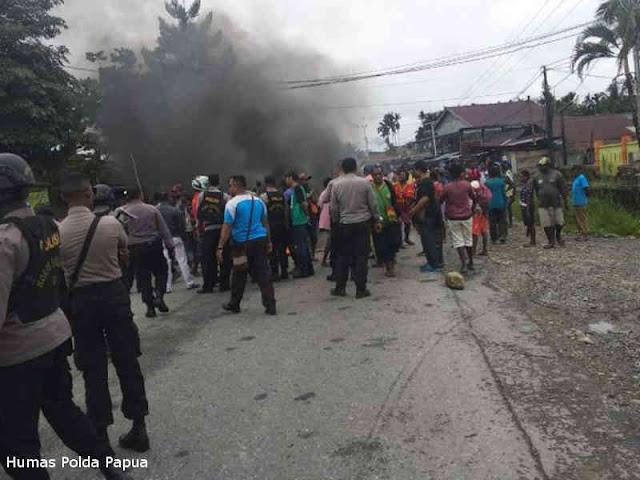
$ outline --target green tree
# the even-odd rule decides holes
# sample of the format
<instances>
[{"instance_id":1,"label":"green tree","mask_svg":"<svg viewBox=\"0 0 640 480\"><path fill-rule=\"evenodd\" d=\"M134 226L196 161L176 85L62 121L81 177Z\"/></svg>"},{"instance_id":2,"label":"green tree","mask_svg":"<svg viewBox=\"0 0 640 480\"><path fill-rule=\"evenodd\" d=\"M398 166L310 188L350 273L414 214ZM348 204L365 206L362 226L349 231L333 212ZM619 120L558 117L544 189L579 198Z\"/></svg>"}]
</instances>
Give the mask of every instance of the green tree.
<instances>
[{"instance_id":1,"label":"green tree","mask_svg":"<svg viewBox=\"0 0 640 480\"><path fill-rule=\"evenodd\" d=\"M397 136L399 132L401 115L398 113L390 112L385 114L381 122L380 122L377 130L379 134L385 141L389 150L393 150L398 142Z\"/></svg>"},{"instance_id":2,"label":"green tree","mask_svg":"<svg viewBox=\"0 0 640 480\"><path fill-rule=\"evenodd\" d=\"M632 95L636 93L630 66L629 57L634 47L638 45L639 32L638 27L640 4L639 0L610 0L602 3L599 7L596 14L597 22L585 28L578 38L573 55L573 67L581 77L591 64L602 59L616 59L618 66L618 71L624 72L627 91ZM636 131L640 131L637 107L632 104L633 120Z\"/></svg>"},{"instance_id":3,"label":"green tree","mask_svg":"<svg viewBox=\"0 0 640 480\"><path fill-rule=\"evenodd\" d=\"M63 69L68 50L63 46L56 46L49 44L66 26L64 20L50 14L51 9L63 3L63 0L1 0L0 9L0 151L9 151L22 155L30 161L40 178L51 181L55 179L55 172L62 166L64 161L75 149L77 139L82 133L81 111L76 104L82 90L77 81Z\"/></svg>"},{"instance_id":4,"label":"green tree","mask_svg":"<svg viewBox=\"0 0 640 480\"><path fill-rule=\"evenodd\" d=\"M419 111L418 118L422 124L418 128L415 135L415 140L417 141L422 140L426 138L431 138L432 133L431 130L431 124L438 120L442 113L441 111L437 112L431 112L427 113L423 111Z\"/></svg>"},{"instance_id":5,"label":"green tree","mask_svg":"<svg viewBox=\"0 0 640 480\"><path fill-rule=\"evenodd\" d=\"M182 4L177 1L179 0L170 0L169 2L165 2L165 8L169 15L179 21L179 28L186 29L190 23L198 16L201 4L201 0L195 0L188 9Z\"/></svg>"},{"instance_id":6,"label":"green tree","mask_svg":"<svg viewBox=\"0 0 640 480\"><path fill-rule=\"evenodd\" d=\"M177 1L165 2L166 12L174 21L159 18L159 33L154 49L143 48L140 56L128 48L118 48L108 54L101 52L87 52L87 59L99 65L101 98L97 118L97 125L108 140L110 153L129 171L131 153L135 157L143 180L152 171L156 179L175 172L175 162L178 158L187 173L203 162L195 155L185 155L185 151L209 154L206 145L211 139L211 124L218 111L218 97L210 94L216 85L227 88L225 82L235 63L234 53L223 37L222 33L213 28L213 14L200 16L200 1L195 1L188 8ZM263 119L255 109L237 120L240 125L251 124L250 120ZM264 123L269 124L271 119L265 118Z\"/></svg>"}]
</instances>

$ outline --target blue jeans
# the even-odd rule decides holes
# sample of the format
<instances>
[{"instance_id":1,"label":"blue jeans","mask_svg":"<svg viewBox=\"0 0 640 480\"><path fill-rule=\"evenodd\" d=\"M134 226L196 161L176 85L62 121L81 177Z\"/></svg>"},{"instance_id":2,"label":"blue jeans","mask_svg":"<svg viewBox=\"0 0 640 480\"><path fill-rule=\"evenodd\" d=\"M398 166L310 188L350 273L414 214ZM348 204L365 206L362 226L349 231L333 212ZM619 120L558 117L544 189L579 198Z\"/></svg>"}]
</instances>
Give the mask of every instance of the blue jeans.
<instances>
[{"instance_id":1,"label":"blue jeans","mask_svg":"<svg viewBox=\"0 0 640 480\"><path fill-rule=\"evenodd\" d=\"M427 261L430 266L434 268L439 268L444 264L443 253L443 241L442 243L443 226L442 222L437 218L427 217L422 224L419 225L419 229L422 246L427 258Z\"/></svg>"},{"instance_id":2,"label":"blue jeans","mask_svg":"<svg viewBox=\"0 0 640 480\"><path fill-rule=\"evenodd\" d=\"M313 269L312 267L311 258L308 245L308 234L307 225L302 225L292 227L292 238L295 249L295 258L296 266L302 274L307 274L311 273Z\"/></svg>"}]
</instances>

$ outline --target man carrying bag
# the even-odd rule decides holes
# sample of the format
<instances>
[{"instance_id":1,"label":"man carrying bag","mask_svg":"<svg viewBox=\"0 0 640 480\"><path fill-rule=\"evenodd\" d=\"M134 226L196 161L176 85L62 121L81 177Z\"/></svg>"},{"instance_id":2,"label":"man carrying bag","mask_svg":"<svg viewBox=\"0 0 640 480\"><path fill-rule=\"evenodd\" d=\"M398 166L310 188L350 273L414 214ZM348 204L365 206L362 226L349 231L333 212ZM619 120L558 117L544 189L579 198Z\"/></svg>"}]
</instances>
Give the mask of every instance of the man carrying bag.
<instances>
[{"instance_id":1,"label":"man carrying bag","mask_svg":"<svg viewBox=\"0 0 640 480\"><path fill-rule=\"evenodd\" d=\"M229 182L229 192L233 197L227 204L225 209L224 222L216 254L221 261L226 242L231 238L232 242L232 263L231 300L222 307L231 313L240 313L240 307L247 281L248 269L252 268L252 274L259 286L262 294L262 301L266 313L270 315L276 315L276 303L268 258L272 250L266 205L252 194L246 191L246 180L244 176L232 176Z\"/></svg>"},{"instance_id":2,"label":"man carrying bag","mask_svg":"<svg viewBox=\"0 0 640 480\"><path fill-rule=\"evenodd\" d=\"M119 443L121 447L143 452L150 448L145 423L148 408L143 375L137 358L141 354L138 329L133 320L128 292L122 273L128 259L127 238L121 223L114 217L96 217L91 211L93 204L93 193L88 177L79 173L70 173L64 179L61 186L64 199L69 208L68 215L60 225L61 251L68 289L68 315L72 328L75 346L75 361L85 380L87 414L93 421L101 439L108 441L107 428L113 423L112 404L108 383L108 365L107 344L120 382L123 397L122 410L124 416L134 422L131 431L121 437Z\"/></svg>"}]
</instances>

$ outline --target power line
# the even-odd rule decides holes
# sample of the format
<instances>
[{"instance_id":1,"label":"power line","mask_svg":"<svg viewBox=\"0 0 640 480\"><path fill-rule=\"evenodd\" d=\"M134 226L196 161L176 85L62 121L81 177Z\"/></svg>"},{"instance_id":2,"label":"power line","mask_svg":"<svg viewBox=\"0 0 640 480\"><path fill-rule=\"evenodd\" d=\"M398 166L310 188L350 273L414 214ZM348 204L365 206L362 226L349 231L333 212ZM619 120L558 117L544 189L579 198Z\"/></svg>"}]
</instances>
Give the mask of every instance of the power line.
<instances>
[{"instance_id":1,"label":"power line","mask_svg":"<svg viewBox=\"0 0 640 480\"><path fill-rule=\"evenodd\" d=\"M497 76L493 82L486 86L486 88L490 88L494 85L506 75L513 71L514 67L521 62L522 62L527 55L528 51L526 51L503 72ZM557 10L564 1L565 0L559 0L559 2L555 5L538 25L532 32L533 35L540 30L540 29L545 23Z\"/></svg>"},{"instance_id":2,"label":"power line","mask_svg":"<svg viewBox=\"0 0 640 480\"><path fill-rule=\"evenodd\" d=\"M542 7L538 10L534 16L530 18L526 25L521 30L518 26L510 36L508 41L515 40L524 34L531 24L546 7L551 0L546 0ZM473 91L475 87L480 85L487 78L491 76L495 72L494 68L499 62L496 57L492 63L485 71L476 82L472 83L465 93L466 95L470 95ZM513 33L520 31L520 35L513 35Z\"/></svg>"},{"instance_id":3,"label":"power line","mask_svg":"<svg viewBox=\"0 0 640 480\"><path fill-rule=\"evenodd\" d=\"M367 105L344 105L338 106L318 107L321 109L352 109L375 108L420 104L433 103L466 99L468 97L452 97L454 98L431 99L420 100L408 102L391 103ZM468 98L480 98L511 95L517 92L499 92L497 93L474 96Z\"/></svg>"},{"instance_id":4,"label":"power line","mask_svg":"<svg viewBox=\"0 0 640 480\"><path fill-rule=\"evenodd\" d=\"M577 1L571 9L563 16L561 20L556 23L553 28L554 29L556 28L564 22L576 9L584 0L577 0Z\"/></svg>"},{"instance_id":5,"label":"power line","mask_svg":"<svg viewBox=\"0 0 640 480\"><path fill-rule=\"evenodd\" d=\"M515 98L517 98L524 94L539 78L541 74L539 70L536 74L516 96Z\"/></svg>"},{"instance_id":6,"label":"power line","mask_svg":"<svg viewBox=\"0 0 640 480\"><path fill-rule=\"evenodd\" d=\"M561 84L569 78L573 73L574 72L570 72L558 82L552 87L551 87L555 95L555 89Z\"/></svg>"},{"instance_id":7,"label":"power line","mask_svg":"<svg viewBox=\"0 0 640 480\"><path fill-rule=\"evenodd\" d=\"M574 34L553 38L586 27L594 22L587 22L581 24L516 42L464 53L449 57L443 57L429 62L417 63L412 66L390 67L384 70L372 71L367 73L299 80L290 80L283 83L296 88L301 88L307 86L316 86L335 83L342 83L391 75L396 75L415 72L487 59L527 49L534 48L575 36Z\"/></svg>"},{"instance_id":8,"label":"power line","mask_svg":"<svg viewBox=\"0 0 640 480\"><path fill-rule=\"evenodd\" d=\"M585 77L589 77L603 79L611 80L625 74L616 75L615 77L614 77L592 74L583 73L582 76ZM557 71L559 72L573 74L577 76L579 75L575 72L564 70L560 68L552 68L548 70L552 70Z\"/></svg>"}]
</instances>

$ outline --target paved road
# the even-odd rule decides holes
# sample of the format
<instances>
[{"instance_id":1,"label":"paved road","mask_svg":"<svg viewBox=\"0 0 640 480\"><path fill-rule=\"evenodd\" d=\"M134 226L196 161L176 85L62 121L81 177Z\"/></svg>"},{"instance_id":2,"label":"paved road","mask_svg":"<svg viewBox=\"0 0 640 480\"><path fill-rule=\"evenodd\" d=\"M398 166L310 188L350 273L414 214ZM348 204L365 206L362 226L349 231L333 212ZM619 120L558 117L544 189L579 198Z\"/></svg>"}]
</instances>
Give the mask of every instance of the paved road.
<instances>
[{"instance_id":1,"label":"paved road","mask_svg":"<svg viewBox=\"0 0 640 480\"><path fill-rule=\"evenodd\" d=\"M315 278L277 284L278 317L264 316L254 286L248 293L240 316L222 312L223 295L200 296L177 287L167 299L172 314L145 320L138 298L134 298L136 319L140 327L145 355L141 358L152 412L148 421L153 450L137 458L147 458L149 467L131 472L135 479L321 480L336 479L550 479L562 461L548 437L525 418L529 404L509 398L510 387L522 380L526 364L512 370L513 355L493 356L517 348L531 357L548 355L532 336L516 331L526 320L508 305L512 300L482 284L480 273L464 292L455 293L445 288L441 276L418 274L416 248L401 250L399 278L386 280L378 268L370 271L372 298L363 300L332 298L322 269ZM43 455L54 458L70 454L42 421ZM91 470L52 470L53 480L99 478ZM113 440L128 427L119 412L110 433ZM82 405L82 381L76 374L75 393ZM111 382L117 409L121 400L116 381ZM118 455L131 455L117 448ZM579 437L570 441L578 446Z\"/></svg>"}]
</instances>

